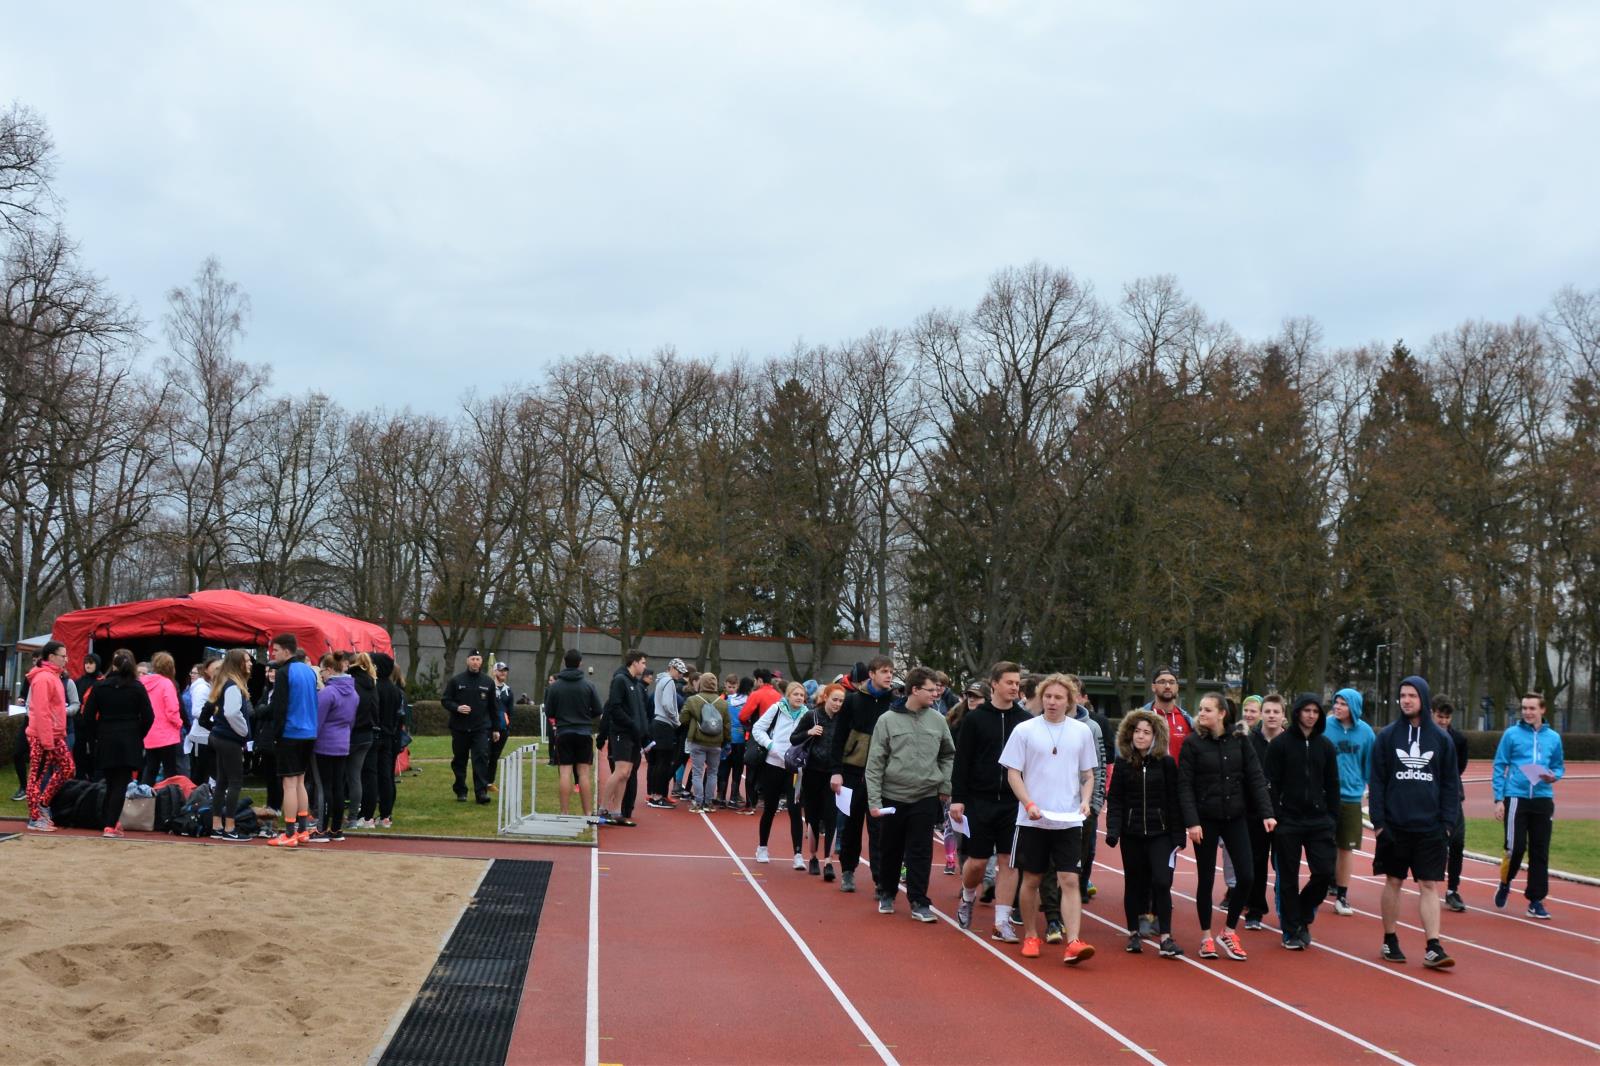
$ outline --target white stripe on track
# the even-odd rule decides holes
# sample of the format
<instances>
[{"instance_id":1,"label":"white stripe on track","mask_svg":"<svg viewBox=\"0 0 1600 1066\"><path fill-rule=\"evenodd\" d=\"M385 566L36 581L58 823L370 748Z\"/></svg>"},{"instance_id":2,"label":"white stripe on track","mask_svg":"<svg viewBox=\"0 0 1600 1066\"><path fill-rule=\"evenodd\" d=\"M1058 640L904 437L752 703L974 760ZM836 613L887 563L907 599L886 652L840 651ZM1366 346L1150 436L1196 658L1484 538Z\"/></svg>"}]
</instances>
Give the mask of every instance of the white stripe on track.
<instances>
[{"instance_id":1,"label":"white stripe on track","mask_svg":"<svg viewBox=\"0 0 1600 1066\"><path fill-rule=\"evenodd\" d=\"M1095 1026L1122 1046L1153 1066L1163 1066L1162 1062L1140 1046L1081 1006L1060 990L1042 979L969 929L963 931L956 921L937 907L932 907L933 912L963 935L967 937L1055 999Z\"/></svg>"},{"instance_id":2,"label":"white stripe on track","mask_svg":"<svg viewBox=\"0 0 1600 1066\"><path fill-rule=\"evenodd\" d=\"M1370 961L1314 940L1312 946L1377 971L1468 1004L1478 1009L1490 1011L1510 1020L1535 1028L1600 1052L1600 1044L1566 1031L1519 1015L1489 1003L1461 994L1437 984L1431 983L1398 971L1392 966ZM1195 897L1174 888L1172 892L1173 897L1194 901ZM1094 864L1120 876L1122 872L1098 861ZM1263 926L1281 934L1280 929L1263 921Z\"/></svg>"},{"instance_id":3,"label":"white stripe on track","mask_svg":"<svg viewBox=\"0 0 1600 1066\"><path fill-rule=\"evenodd\" d=\"M585 1050L585 1066L597 1066L599 1055L599 883L599 847L591 849L589 908Z\"/></svg>"},{"instance_id":4,"label":"white stripe on track","mask_svg":"<svg viewBox=\"0 0 1600 1066\"><path fill-rule=\"evenodd\" d=\"M1229 976L1217 969L1213 969L1186 955L1178 957L1178 961L1186 964L1215 979L1223 981L1301 1019L1348 1040L1368 1051L1403 1066L1411 1066L1409 1061L1394 1054L1355 1034L1301 1009L1285 1003L1273 996ZM1125 934L1123 926L1084 909L1083 917L1092 919ZM1145 942L1158 947L1157 941L1149 940Z\"/></svg>"},{"instance_id":5,"label":"white stripe on track","mask_svg":"<svg viewBox=\"0 0 1600 1066\"><path fill-rule=\"evenodd\" d=\"M744 862L734 851L709 817L701 814L702 819L767 908L875 1051L886 1066L898 1066L897 1060L849 999L761 886L750 873Z\"/></svg>"}]
</instances>

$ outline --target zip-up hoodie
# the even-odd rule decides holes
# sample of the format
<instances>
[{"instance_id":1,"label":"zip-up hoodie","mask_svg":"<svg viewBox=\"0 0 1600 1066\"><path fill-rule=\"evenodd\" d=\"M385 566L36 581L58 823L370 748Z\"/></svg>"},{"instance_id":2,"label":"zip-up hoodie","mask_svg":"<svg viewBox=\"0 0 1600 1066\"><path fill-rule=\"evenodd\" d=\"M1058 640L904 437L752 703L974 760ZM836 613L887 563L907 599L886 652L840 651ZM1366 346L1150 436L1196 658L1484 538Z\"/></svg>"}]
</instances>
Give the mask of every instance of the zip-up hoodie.
<instances>
[{"instance_id":1,"label":"zip-up hoodie","mask_svg":"<svg viewBox=\"0 0 1600 1066\"><path fill-rule=\"evenodd\" d=\"M1019 702L1003 711L986 701L964 716L958 731L952 775L951 801L966 804L975 801L997 801L1010 807L1016 800L1009 786L1006 771L998 761L1013 730L1031 717Z\"/></svg>"},{"instance_id":2,"label":"zip-up hoodie","mask_svg":"<svg viewBox=\"0 0 1600 1066\"><path fill-rule=\"evenodd\" d=\"M278 668L277 677L270 700L273 718L279 730L278 739L289 740L315 739L318 731L318 694L317 673L307 662L297 658Z\"/></svg>"},{"instance_id":3,"label":"zip-up hoodie","mask_svg":"<svg viewBox=\"0 0 1600 1066\"><path fill-rule=\"evenodd\" d=\"M1519 720L1506 730L1498 744L1493 763L1493 779L1494 797L1497 802L1510 798L1553 798L1553 783L1541 781L1534 783L1519 768L1532 762L1544 767L1559 780L1564 776L1564 757L1561 737L1546 723L1536 731L1524 721Z\"/></svg>"},{"instance_id":4,"label":"zip-up hoodie","mask_svg":"<svg viewBox=\"0 0 1600 1066\"><path fill-rule=\"evenodd\" d=\"M1335 698L1343 698L1351 710L1351 725L1347 727L1331 714L1326 715L1326 735L1333 744L1338 754L1338 770L1341 800L1345 803L1359 803L1364 797L1371 771L1372 753L1376 735L1372 727L1363 721L1363 698L1354 688L1342 688L1335 694Z\"/></svg>"},{"instance_id":5,"label":"zip-up hoodie","mask_svg":"<svg viewBox=\"0 0 1600 1066\"><path fill-rule=\"evenodd\" d=\"M877 723L894 701L892 690L877 690L868 679L856 690L848 694L838 714L829 754L832 771L857 781L862 774L870 756L870 747Z\"/></svg>"},{"instance_id":6,"label":"zip-up hoodie","mask_svg":"<svg viewBox=\"0 0 1600 1066\"><path fill-rule=\"evenodd\" d=\"M1182 814L1178 798L1178 770L1176 762L1166 751L1168 739L1163 715L1136 709L1124 716L1119 725L1116 737L1117 758L1111 774L1106 801L1107 820L1105 834L1108 845L1125 836L1145 837L1176 834L1181 842ZM1135 758L1132 740L1133 730L1140 721L1148 722L1154 734L1151 751L1158 754L1153 758Z\"/></svg>"},{"instance_id":7,"label":"zip-up hoodie","mask_svg":"<svg viewBox=\"0 0 1600 1066\"><path fill-rule=\"evenodd\" d=\"M378 699L375 679L363 670L356 668L346 675L350 678L358 700L351 731L356 734L369 733L376 728L378 717Z\"/></svg>"},{"instance_id":8,"label":"zip-up hoodie","mask_svg":"<svg viewBox=\"0 0 1600 1066\"><path fill-rule=\"evenodd\" d=\"M1413 686L1421 698L1421 708L1415 720L1400 719L1384 728L1377 736L1369 782L1369 814L1375 829L1390 828L1410 832L1431 832L1443 828L1453 831L1459 811L1460 784L1452 742L1432 721L1429 710L1431 692L1425 680L1414 675L1401 681L1401 687Z\"/></svg>"},{"instance_id":9,"label":"zip-up hoodie","mask_svg":"<svg viewBox=\"0 0 1600 1066\"><path fill-rule=\"evenodd\" d=\"M1279 822L1297 829L1332 829L1335 825L1341 792L1339 765L1341 761L1333 744L1324 733L1330 721L1318 697L1307 693L1296 700L1288 727L1268 745L1265 772ZM1318 706L1318 717L1309 737L1299 725L1300 710L1309 705Z\"/></svg>"},{"instance_id":10,"label":"zip-up hoodie","mask_svg":"<svg viewBox=\"0 0 1600 1066\"><path fill-rule=\"evenodd\" d=\"M359 699L353 679L347 674L337 674L330 677L317 697L318 727L316 740L313 750L315 754L335 756L349 754L351 728L355 720Z\"/></svg>"},{"instance_id":11,"label":"zip-up hoodie","mask_svg":"<svg viewBox=\"0 0 1600 1066\"><path fill-rule=\"evenodd\" d=\"M1094 774L1094 785L1091 800L1091 813L1096 814L1105 806L1107 769L1105 758L1106 745L1100 724L1090 715L1084 706L1074 706L1072 717L1088 727L1094 739L1097 764Z\"/></svg>"},{"instance_id":12,"label":"zip-up hoodie","mask_svg":"<svg viewBox=\"0 0 1600 1066\"><path fill-rule=\"evenodd\" d=\"M57 741L67 736L67 722L65 688L61 673L55 666L47 662L42 662L27 674L29 720L25 733L31 741L45 748L52 747Z\"/></svg>"},{"instance_id":13,"label":"zip-up hoodie","mask_svg":"<svg viewBox=\"0 0 1600 1066\"><path fill-rule=\"evenodd\" d=\"M804 708L790 706L785 699L781 698L756 721L751 734L757 742L767 749L765 764L781 767L785 765L784 756L790 745L790 739Z\"/></svg>"},{"instance_id":14,"label":"zip-up hoodie","mask_svg":"<svg viewBox=\"0 0 1600 1066\"><path fill-rule=\"evenodd\" d=\"M1171 711L1164 712L1152 702L1147 704L1141 709L1162 717L1167 726L1168 738L1168 752L1175 760L1181 758L1181 750L1185 740L1194 732L1192 718L1180 705L1174 703Z\"/></svg>"},{"instance_id":15,"label":"zip-up hoodie","mask_svg":"<svg viewBox=\"0 0 1600 1066\"><path fill-rule=\"evenodd\" d=\"M869 810L902 803L910 803L950 793L955 747L943 714L933 707L912 712L903 699L892 703L889 712L879 716L873 729L865 770Z\"/></svg>"},{"instance_id":16,"label":"zip-up hoodie","mask_svg":"<svg viewBox=\"0 0 1600 1066\"><path fill-rule=\"evenodd\" d=\"M176 688L173 680L153 672L139 678L149 697L154 715L153 723L144 740L146 751L178 744L181 738L182 720Z\"/></svg>"}]
</instances>

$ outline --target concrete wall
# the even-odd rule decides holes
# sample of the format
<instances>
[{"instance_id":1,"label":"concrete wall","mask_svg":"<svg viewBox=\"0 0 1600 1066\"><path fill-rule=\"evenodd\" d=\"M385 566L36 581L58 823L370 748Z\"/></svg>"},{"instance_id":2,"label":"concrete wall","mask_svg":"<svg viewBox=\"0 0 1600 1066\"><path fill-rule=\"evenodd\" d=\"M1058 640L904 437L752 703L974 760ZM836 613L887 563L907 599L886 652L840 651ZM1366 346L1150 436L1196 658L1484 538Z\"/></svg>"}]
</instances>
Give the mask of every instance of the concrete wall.
<instances>
[{"instance_id":1,"label":"concrete wall","mask_svg":"<svg viewBox=\"0 0 1600 1066\"><path fill-rule=\"evenodd\" d=\"M508 664L511 685L516 692L533 694L537 689L534 675L541 638L540 629L530 626L511 626L487 630L492 646L481 650ZM748 675L759 666L790 673L781 639L724 635L721 639L721 672ZM603 690L620 663L624 649L613 634L586 628L581 631L569 627L565 634L565 648L578 647L584 654L584 667ZM699 633L649 633L638 638L637 646L648 655L651 668L662 669L673 657L680 657L693 668L700 644ZM837 641L832 646L817 679L828 680L877 655L877 642ZM443 640L438 628L424 624L419 631L420 666L438 662L443 670ZM417 667L406 662L408 647L403 629L391 629L397 657L409 678L416 675ZM803 666L810 661L810 643L796 642L795 657ZM465 669L465 656L458 652L456 670ZM560 660L551 660L550 673L560 669Z\"/></svg>"}]
</instances>

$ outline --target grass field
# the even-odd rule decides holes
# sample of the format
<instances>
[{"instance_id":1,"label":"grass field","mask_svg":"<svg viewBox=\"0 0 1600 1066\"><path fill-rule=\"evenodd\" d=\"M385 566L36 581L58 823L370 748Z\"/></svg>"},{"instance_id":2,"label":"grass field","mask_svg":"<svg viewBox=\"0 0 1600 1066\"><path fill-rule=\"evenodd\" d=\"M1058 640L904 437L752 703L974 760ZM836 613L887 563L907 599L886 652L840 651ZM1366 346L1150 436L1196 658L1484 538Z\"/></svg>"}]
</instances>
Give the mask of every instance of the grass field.
<instances>
[{"instance_id":1,"label":"grass field","mask_svg":"<svg viewBox=\"0 0 1600 1066\"><path fill-rule=\"evenodd\" d=\"M450 765L451 740L448 736L414 738L411 750L413 768L422 772L404 774L397 786L394 826L391 830L352 831L353 835L398 833L437 836L494 837L496 830L496 804L459 803L454 797ZM546 765L545 753L541 749L537 760L535 810L554 813L558 808L558 781L556 768ZM26 803L10 801L11 789L0 791L0 816L27 817ZM265 803L264 781L248 777L243 790L259 804ZM507 750L533 741L533 737L511 738ZM593 840L592 827L580 840ZM577 811L576 795L572 803Z\"/></svg>"},{"instance_id":2,"label":"grass field","mask_svg":"<svg viewBox=\"0 0 1600 1066\"><path fill-rule=\"evenodd\" d=\"M1592 877L1600 877L1600 820L1559 820L1555 822L1552 836L1550 862L1551 868ZM1491 819L1467 819L1467 850L1498 857L1503 851L1504 823Z\"/></svg>"}]
</instances>

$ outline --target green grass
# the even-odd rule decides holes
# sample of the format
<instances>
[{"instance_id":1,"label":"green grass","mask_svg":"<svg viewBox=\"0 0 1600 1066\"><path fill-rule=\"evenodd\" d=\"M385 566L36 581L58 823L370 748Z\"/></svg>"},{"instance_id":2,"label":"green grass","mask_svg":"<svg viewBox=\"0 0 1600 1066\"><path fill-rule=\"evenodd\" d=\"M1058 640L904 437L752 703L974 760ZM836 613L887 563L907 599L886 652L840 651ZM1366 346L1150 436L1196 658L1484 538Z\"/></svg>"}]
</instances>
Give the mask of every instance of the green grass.
<instances>
[{"instance_id":1,"label":"green grass","mask_svg":"<svg viewBox=\"0 0 1600 1066\"><path fill-rule=\"evenodd\" d=\"M449 736L414 737L411 750L413 769L421 772L403 774L397 788L393 830L373 831L374 835L403 834L494 838L496 831L497 804L458 803L452 789L453 776L450 769L451 741ZM548 765L545 751L539 751L536 777L536 810L554 813L558 808L558 777L556 768ZM26 803L9 801L13 787L0 795L0 816L27 817ZM265 783L257 778L247 778L243 791L260 804L265 802ZM512 737L506 748L513 749L534 739ZM579 840L590 843L593 839L592 826ZM354 835L365 835L366 831L356 831ZM576 811L577 799L575 795L572 802Z\"/></svg>"},{"instance_id":2,"label":"green grass","mask_svg":"<svg viewBox=\"0 0 1600 1066\"><path fill-rule=\"evenodd\" d=\"M1551 844L1550 867L1571 873L1600 878L1600 820L1562 820L1558 818L1554 824ZM1466 846L1468 850L1498 857L1503 852L1504 824L1492 818L1467 820Z\"/></svg>"}]
</instances>

